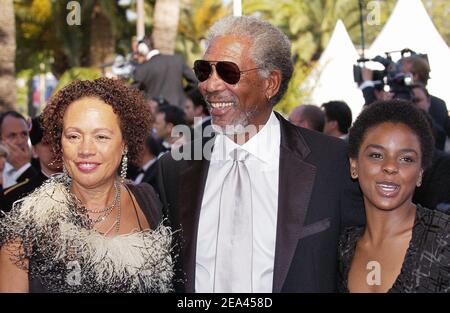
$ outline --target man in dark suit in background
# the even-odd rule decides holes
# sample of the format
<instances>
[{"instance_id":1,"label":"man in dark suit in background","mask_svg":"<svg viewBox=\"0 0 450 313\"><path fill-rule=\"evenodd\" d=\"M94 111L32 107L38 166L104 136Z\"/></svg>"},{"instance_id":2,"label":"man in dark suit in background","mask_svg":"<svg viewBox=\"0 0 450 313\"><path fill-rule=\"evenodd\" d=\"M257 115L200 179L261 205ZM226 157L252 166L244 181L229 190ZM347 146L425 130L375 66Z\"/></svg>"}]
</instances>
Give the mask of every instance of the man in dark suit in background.
<instances>
[{"instance_id":1,"label":"man in dark suit in background","mask_svg":"<svg viewBox=\"0 0 450 313\"><path fill-rule=\"evenodd\" d=\"M432 165L428 168L424 172L421 186L416 188L413 199L413 203L420 204L429 209L436 209L448 214L450 214L450 155L442 151L435 149L433 153L433 158Z\"/></svg>"},{"instance_id":2,"label":"man in dark suit in background","mask_svg":"<svg viewBox=\"0 0 450 313\"><path fill-rule=\"evenodd\" d=\"M209 134L205 134L205 129L207 132L208 126L210 129L211 121L211 117L209 111L208 106L198 88L190 90L187 94L187 98L185 102L184 109L186 121L191 128L191 140L194 140L196 138L200 138L205 135L210 137Z\"/></svg>"},{"instance_id":3,"label":"man in dark suit in background","mask_svg":"<svg viewBox=\"0 0 450 313\"><path fill-rule=\"evenodd\" d=\"M14 185L4 189L0 197L0 209L6 212L11 210L13 203L29 194L39 187L52 175L62 171L62 164L56 164L52 162L54 157L51 146L42 142L43 134L39 117L32 118L32 126L29 135L31 143L33 147L33 151L37 155L40 169L35 175L28 177Z\"/></svg>"},{"instance_id":4,"label":"man in dark suit in background","mask_svg":"<svg viewBox=\"0 0 450 313\"><path fill-rule=\"evenodd\" d=\"M183 271L177 270L178 275L185 273L185 277L177 287L177 291L198 292L335 292L337 287L337 248L340 232L346 226L364 224L363 201L358 186L351 179L344 141L292 125L273 110L286 90L293 71L289 39L271 24L249 17L228 17L216 23L210 31L207 48L203 60L196 61L193 68L200 82L199 87L209 106L216 135L209 141L199 143L195 141L181 150L166 154L159 160L158 187L165 211L175 230L181 228L181 260ZM195 147L204 147L200 158ZM194 147L193 155L183 154Z\"/></svg>"},{"instance_id":5,"label":"man in dark suit in background","mask_svg":"<svg viewBox=\"0 0 450 313\"><path fill-rule=\"evenodd\" d=\"M411 74L413 78L414 83L421 84L426 88L428 81L430 78L430 68L428 60L418 55L413 55L408 57L401 59L400 66L400 70L404 73ZM447 137L450 137L450 119L445 101L433 95L429 95L430 101L430 106L428 112L431 116L436 124L445 132Z\"/></svg>"},{"instance_id":6,"label":"man in dark suit in background","mask_svg":"<svg viewBox=\"0 0 450 313\"><path fill-rule=\"evenodd\" d=\"M162 148L158 141L151 135L147 137L145 143L144 148L141 153L141 158L137 175L134 179L134 183L138 184L143 182L148 183L155 188L156 186L156 178L157 168L156 163L162 151Z\"/></svg>"},{"instance_id":7,"label":"man in dark suit in background","mask_svg":"<svg viewBox=\"0 0 450 313\"><path fill-rule=\"evenodd\" d=\"M0 142L8 148L9 152L8 158L3 173L3 188L8 188L14 185L32 177L38 173L31 163L31 150L28 143L29 137L29 127L28 123L22 115L15 111L9 111L0 115Z\"/></svg>"},{"instance_id":8,"label":"man in dark suit in background","mask_svg":"<svg viewBox=\"0 0 450 313\"><path fill-rule=\"evenodd\" d=\"M184 92L185 88L183 85L183 78L187 80L188 85L185 89L190 89L196 85L197 81L193 72L185 63L184 58L180 55L167 55L159 53L159 51L151 48L151 42L147 39L138 42L138 53L145 57L145 62L136 66L134 74L134 82L133 86L145 92L147 98L164 97L170 104L175 105L181 108L186 97Z\"/></svg>"}]
</instances>

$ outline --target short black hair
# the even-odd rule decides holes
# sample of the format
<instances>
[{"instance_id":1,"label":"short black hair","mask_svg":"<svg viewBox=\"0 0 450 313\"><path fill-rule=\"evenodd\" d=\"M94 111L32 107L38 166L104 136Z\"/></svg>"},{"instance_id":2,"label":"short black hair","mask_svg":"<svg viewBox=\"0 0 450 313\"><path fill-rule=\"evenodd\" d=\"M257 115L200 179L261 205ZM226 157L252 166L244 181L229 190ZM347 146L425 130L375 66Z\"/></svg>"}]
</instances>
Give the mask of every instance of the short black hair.
<instances>
[{"instance_id":1,"label":"short black hair","mask_svg":"<svg viewBox=\"0 0 450 313\"><path fill-rule=\"evenodd\" d=\"M6 117L10 116L15 118L24 120L27 125L29 124L25 117L18 112L16 111L11 110L5 112L0 115L0 136L1 138L2 126L3 122Z\"/></svg>"},{"instance_id":2,"label":"short black hair","mask_svg":"<svg viewBox=\"0 0 450 313\"><path fill-rule=\"evenodd\" d=\"M175 126L177 125L186 124L185 115L184 111L179 108L179 107L172 105L166 105L168 106L163 106L158 108L158 113L164 113L165 115L164 119L166 123L171 123Z\"/></svg>"},{"instance_id":3,"label":"short black hair","mask_svg":"<svg viewBox=\"0 0 450 313\"><path fill-rule=\"evenodd\" d=\"M171 105L163 96L159 96L155 97L152 97L149 99L154 101L158 104L158 108L166 106Z\"/></svg>"},{"instance_id":4,"label":"short black hair","mask_svg":"<svg viewBox=\"0 0 450 313\"><path fill-rule=\"evenodd\" d=\"M322 104L322 108L323 108L328 121L337 121L339 130L342 134L347 134L352 122L352 113L350 108L345 102L341 101L330 101Z\"/></svg>"},{"instance_id":5,"label":"short black hair","mask_svg":"<svg viewBox=\"0 0 450 313\"><path fill-rule=\"evenodd\" d=\"M43 135L44 135L44 131L41 124L40 116L33 118L31 123L32 123L31 129L29 133L30 140L32 145L34 146L42 141Z\"/></svg>"},{"instance_id":6,"label":"short black hair","mask_svg":"<svg viewBox=\"0 0 450 313\"><path fill-rule=\"evenodd\" d=\"M209 109L208 111L208 106L203 96L197 88L194 88L187 93L187 97L193 101L194 107L197 107L202 106L202 110L205 115L209 116L210 114Z\"/></svg>"},{"instance_id":7,"label":"short black hair","mask_svg":"<svg viewBox=\"0 0 450 313\"><path fill-rule=\"evenodd\" d=\"M357 158L359 150L368 130L378 125L386 122L393 123L400 123L405 125L412 130L418 138L420 142L422 157L422 168L425 169L431 165L434 147L434 142L431 127L426 117L415 105L408 101L402 100L390 100L386 101L379 101L375 102L362 111L354 123L349 135L349 157L353 158Z\"/></svg>"},{"instance_id":8,"label":"short black hair","mask_svg":"<svg viewBox=\"0 0 450 313\"><path fill-rule=\"evenodd\" d=\"M152 154L157 158L162 151L162 148L159 142L152 136L154 135L149 135L146 140L145 143L145 148Z\"/></svg>"}]
</instances>

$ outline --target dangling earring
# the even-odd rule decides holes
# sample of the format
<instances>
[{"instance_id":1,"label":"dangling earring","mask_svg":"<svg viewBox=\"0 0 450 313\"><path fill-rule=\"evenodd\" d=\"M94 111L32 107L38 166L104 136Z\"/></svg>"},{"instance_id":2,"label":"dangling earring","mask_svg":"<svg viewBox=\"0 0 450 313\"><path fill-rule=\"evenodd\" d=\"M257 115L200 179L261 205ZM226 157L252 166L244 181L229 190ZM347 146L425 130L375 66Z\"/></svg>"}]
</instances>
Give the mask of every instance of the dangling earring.
<instances>
[{"instance_id":1,"label":"dangling earring","mask_svg":"<svg viewBox=\"0 0 450 313\"><path fill-rule=\"evenodd\" d=\"M125 148L122 159L120 175L121 179L121 183L123 184L126 178L127 172L128 157L127 156L127 151Z\"/></svg>"}]
</instances>

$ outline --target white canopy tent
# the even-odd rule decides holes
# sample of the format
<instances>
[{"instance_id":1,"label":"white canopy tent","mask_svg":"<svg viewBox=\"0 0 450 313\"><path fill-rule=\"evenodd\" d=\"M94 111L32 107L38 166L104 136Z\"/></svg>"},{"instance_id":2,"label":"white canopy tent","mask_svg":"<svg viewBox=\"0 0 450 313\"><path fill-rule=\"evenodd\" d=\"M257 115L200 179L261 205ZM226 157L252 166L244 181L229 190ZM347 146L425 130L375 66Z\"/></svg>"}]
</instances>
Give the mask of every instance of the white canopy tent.
<instances>
[{"instance_id":1,"label":"white canopy tent","mask_svg":"<svg viewBox=\"0 0 450 313\"><path fill-rule=\"evenodd\" d=\"M353 81L353 66L356 62L359 56L343 23L340 19L336 25L328 44L321 56L315 67L299 88L308 95L303 102L306 104L312 104L320 106L322 103L334 100L341 100L346 102L351 109L354 120L360 112L364 103L364 99L361 91L357 88L357 84Z\"/></svg>"},{"instance_id":2,"label":"white canopy tent","mask_svg":"<svg viewBox=\"0 0 450 313\"><path fill-rule=\"evenodd\" d=\"M431 78L428 83L428 89L430 93L445 100L447 104L447 109L450 105L450 87L449 83L450 63L450 49L435 27L421 1L422 0L398 0L398 1L391 15L386 24L372 45L367 53L367 57L374 57L377 55L382 55L386 52L401 50L405 48L408 48L418 53L427 53L431 70Z\"/></svg>"}]
</instances>

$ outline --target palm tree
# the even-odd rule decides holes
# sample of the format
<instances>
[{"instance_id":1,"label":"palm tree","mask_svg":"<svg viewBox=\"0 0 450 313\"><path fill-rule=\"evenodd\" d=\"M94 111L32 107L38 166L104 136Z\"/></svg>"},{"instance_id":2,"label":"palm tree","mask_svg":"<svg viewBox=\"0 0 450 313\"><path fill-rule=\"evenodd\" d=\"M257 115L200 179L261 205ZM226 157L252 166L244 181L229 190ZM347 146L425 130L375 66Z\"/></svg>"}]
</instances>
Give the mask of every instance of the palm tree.
<instances>
[{"instance_id":1,"label":"palm tree","mask_svg":"<svg viewBox=\"0 0 450 313\"><path fill-rule=\"evenodd\" d=\"M153 41L155 48L159 49L162 53L169 54L173 54L175 50L176 40L178 25L180 9L180 0L156 0L154 9L153 22L153 31L152 35Z\"/></svg>"},{"instance_id":2,"label":"palm tree","mask_svg":"<svg viewBox=\"0 0 450 313\"><path fill-rule=\"evenodd\" d=\"M16 95L15 66L15 54L16 50L15 29L15 21L13 0L0 0L0 42L2 47L0 50L0 111L10 110L15 108Z\"/></svg>"},{"instance_id":3,"label":"palm tree","mask_svg":"<svg viewBox=\"0 0 450 313\"><path fill-rule=\"evenodd\" d=\"M98 67L103 64L112 61L114 57L115 47L115 42L113 24L114 23L113 19L117 19L117 11L116 13L117 6L116 2L108 0L94 0L94 2L91 1L91 5L93 4L90 23L90 28L89 61L89 66Z\"/></svg>"}]
</instances>

